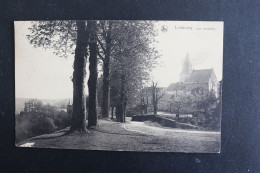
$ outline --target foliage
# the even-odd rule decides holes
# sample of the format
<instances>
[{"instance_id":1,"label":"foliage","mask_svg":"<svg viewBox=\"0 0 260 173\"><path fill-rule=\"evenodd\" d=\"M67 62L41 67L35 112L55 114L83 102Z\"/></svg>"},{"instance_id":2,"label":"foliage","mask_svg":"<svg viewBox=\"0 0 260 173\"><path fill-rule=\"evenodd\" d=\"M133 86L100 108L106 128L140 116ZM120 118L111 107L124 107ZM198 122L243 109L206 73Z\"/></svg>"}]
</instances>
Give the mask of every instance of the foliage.
<instances>
[{"instance_id":1,"label":"foliage","mask_svg":"<svg viewBox=\"0 0 260 173\"><path fill-rule=\"evenodd\" d=\"M148 109L149 103L150 102L149 99L151 99L151 88L149 87L145 87L140 90L138 95L140 96L138 97L140 100L140 105L135 106L135 109L139 109L134 111L136 111L140 110L138 111L142 113L141 114L145 113L146 114L148 113Z\"/></svg>"},{"instance_id":2,"label":"foliage","mask_svg":"<svg viewBox=\"0 0 260 173\"><path fill-rule=\"evenodd\" d=\"M102 97L103 102L108 96L109 89L111 81L111 88L115 89L112 98L116 104L122 102L122 98L131 108L138 104L138 93L143 86L144 81L149 79L149 72L156 63L156 60L159 56L155 48L154 43L155 42L154 38L157 34L154 23L154 21L96 21L96 27L95 32L98 44L98 54L100 59L103 64L103 84L102 82L103 90L102 94L107 96ZM32 23L32 26L29 28L30 32L27 37L31 44L37 47L41 47L47 49L52 49L57 56L66 57L70 54L74 54L76 50L76 44L78 44L79 39L84 39L79 36L79 30L78 21L37 21ZM87 46L85 46L83 50L85 57L87 54ZM90 21L84 21L86 27ZM74 62L74 73L77 68ZM87 39L91 45L92 42Z\"/></svg>"},{"instance_id":3,"label":"foliage","mask_svg":"<svg viewBox=\"0 0 260 173\"><path fill-rule=\"evenodd\" d=\"M214 93L210 91L206 91L202 88L196 88L195 91L193 91L191 95L191 99L193 104L193 107L198 111L203 111L206 115L211 114L213 109L216 107L217 99Z\"/></svg>"},{"instance_id":4,"label":"foliage","mask_svg":"<svg viewBox=\"0 0 260 173\"><path fill-rule=\"evenodd\" d=\"M16 131L16 142L19 142L28 138L39 135L53 132L56 130L62 129L70 125L71 119L66 112L62 110L58 110L55 106L47 105L41 105L43 106L38 108L43 111L31 112L20 112L22 113L16 115L16 127L15 125ZM51 108L52 112L48 109L46 108Z\"/></svg>"},{"instance_id":5,"label":"foliage","mask_svg":"<svg viewBox=\"0 0 260 173\"><path fill-rule=\"evenodd\" d=\"M192 113L194 118L187 118L187 120L183 119L184 118L179 118L178 121L193 124L195 124L201 127L207 128L213 130L215 130L220 129L220 125L221 105L220 101L217 99L214 93L210 91L207 91L203 88L199 87L194 89L190 92L186 92L185 90L180 90L176 91L176 93L171 96L170 107L168 111L176 113L176 116L181 113L183 114Z\"/></svg>"},{"instance_id":6,"label":"foliage","mask_svg":"<svg viewBox=\"0 0 260 173\"><path fill-rule=\"evenodd\" d=\"M53 49L55 55L57 55L61 57L66 57L70 54L74 54L76 42L77 33L76 30L76 22L74 21L34 21L29 29L30 33L30 34L26 35L31 44L35 46L33 47L41 47L45 49Z\"/></svg>"},{"instance_id":7,"label":"foliage","mask_svg":"<svg viewBox=\"0 0 260 173\"><path fill-rule=\"evenodd\" d=\"M55 124L54 125L54 120L45 116L40 116L42 117L39 117L32 122L32 124L31 131L32 131L34 135L38 135L54 132L57 128ZM35 121L36 120L38 121Z\"/></svg>"},{"instance_id":8,"label":"foliage","mask_svg":"<svg viewBox=\"0 0 260 173\"><path fill-rule=\"evenodd\" d=\"M59 111L57 115L55 116L53 120L54 120L54 122L57 127L57 129L61 129L65 128L69 126L71 121L71 117L69 117L68 113L62 110L63 111Z\"/></svg>"},{"instance_id":9,"label":"foliage","mask_svg":"<svg viewBox=\"0 0 260 173\"><path fill-rule=\"evenodd\" d=\"M216 107L212 109L212 113L208 115L208 117L205 122L204 125L205 128L208 128L214 130L220 130L221 118L220 120L221 114L221 102L217 102L217 106Z\"/></svg>"},{"instance_id":10,"label":"foliage","mask_svg":"<svg viewBox=\"0 0 260 173\"><path fill-rule=\"evenodd\" d=\"M192 110L188 109L191 107L192 100L193 101L190 94L183 92L177 92L177 93L171 96L170 105L170 112L174 112L179 115L181 113L187 113Z\"/></svg>"},{"instance_id":11,"label":"foliage","mask_svg":"<svg viewBox=\"0 0 260 173\"><path fill-rule=\"evenodd\" d=\"M75 54L74 63L73 67L74 69L72 81L73 81L73 102L75 103L73 106L73 114L71 127L70 132L76 130L83 132L87 131L85 127L86 120L86 110L81 107L86 107L85 96L85 90L84 92L85 84L84 82L86 74L86 59L88 54L87 49L89 41L89 37L90 33L88 26L88 22L84 21L36 21L31 23L33 27L29 28L30 32L27 37L31 44L37 47L41 47L47 49L53 49L55 54L62 57L66 57L70 54Z\"/></svg>"},{"instance_id":12,"label":"foliage","mask_svg":"<svg viewBox=\"0 0 260 173\"><path fill-rule=\"evenodd\" d=\"M161 90L163 89L160 89L157 85L157 83L152 82L151 91L152 98L152 102L154 110L154 114L157 114L158 108L158 101L166 94Z\"/></svg>"},{"instance_id":13,"label":"foliage","mask_svg":"<svg viewBox=\"0 0 260 173\"><path fill-rule=\"evenodd\" d=\"M129 106L133 107L139 102L138 97L139 92L143 85L144 81L149 79L149 73L152 67L156 64L156 60L159 56L152 44L154 41L154 37L156 33L153 22L149 21L119 21L114 23L113 42L114 44L112 48L111 61L111 88L115 89L114 93L116 102L121 102L120 97L126 101Z\"/></svg>"}]
</instances>

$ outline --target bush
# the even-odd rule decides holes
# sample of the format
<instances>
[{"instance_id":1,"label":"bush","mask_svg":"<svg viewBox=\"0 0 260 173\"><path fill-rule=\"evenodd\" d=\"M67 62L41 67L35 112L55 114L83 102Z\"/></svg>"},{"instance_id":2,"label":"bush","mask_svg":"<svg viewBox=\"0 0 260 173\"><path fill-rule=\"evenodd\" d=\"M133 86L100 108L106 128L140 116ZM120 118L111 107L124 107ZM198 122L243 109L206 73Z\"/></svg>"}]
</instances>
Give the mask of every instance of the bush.
<instances>
[{"instance_id":1,"label":"bush","mask_svg":"<svg viewBox=\"0 0 260 173\"><path fill-rule=\"evenodd\" d=\"M33 136L33 134L32 134L30 129L31 127L31 123L29 119L30 118L25 117L24 115L20 116L21 115L16 115L15 124L15 130L16 138L16 142L19 142L24 140Z\"/></svg>"},{"instance_id":2,"label":"bush","mask_svg":"<svg viewBox=\"0 0 260 173\"><path fill-rule=\"evenodd\" d=\"M43 134L50 133L54 132L57 128L58 127L54 124L54 120L50 118L46 117L40 117L37 122L33 124L31 130L34 135L39 135Z\"/></svg>"},{"instance_id":3,"label":"bush","mask_svg":"<svg viewBox=\"0 0 260 173\"><path fill-rule=\"evenodd\" d=\"M70 125L70 123L71 119L67 116L69 115L64 111L58 111L54 112L48 112L50 113L44 112L30 112L24 113L26 112L21 112L20 114L16 115L16 120L15 118L16 123L15 127L16 133L16 142L20 142L24 140L35 136L53 132L56 130L62 129Z\"/></svg>"},{"instance_id":4,"label":"bush","mask_svg":"<svg viewBox=\"0 0 260 173\"><path fill-rule=\"evenodd\" d=\"M218 103L215 109L212 110L212 114L211 112L208 116L207 114L207 117L204 123L204 127L212 130L220 130L220 126L221 124L220 120L221 114L221 103Z\"/></svg>"},{"instance_id":5,"label":"bush","mask_svg":"<svg viewBox=\"0 0 260 173\"><path fill-rule=\"evenodd\" d=\"M58 113L54 119L54 122L57 127L57 129L61 129L65 128L70 125L70 121L71 123L69 116L68 118L68 114L64 111L62 111Z\"/></svg>"}]
</instances>

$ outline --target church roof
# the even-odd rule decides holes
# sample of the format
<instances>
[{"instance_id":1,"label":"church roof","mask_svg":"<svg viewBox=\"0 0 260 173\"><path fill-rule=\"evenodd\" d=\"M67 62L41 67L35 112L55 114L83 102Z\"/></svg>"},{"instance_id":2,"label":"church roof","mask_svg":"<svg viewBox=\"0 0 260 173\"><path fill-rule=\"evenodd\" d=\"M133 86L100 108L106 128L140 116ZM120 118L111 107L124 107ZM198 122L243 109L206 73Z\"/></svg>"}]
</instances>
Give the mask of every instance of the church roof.
<instances>
[{"instance_id":1,"label":"church roof","mask_svg":"<svg viewBox=\"0 0 260 173\"><path fill-rule=\"evenodd\" d=\"M190 89L194 88L194 84L199 83L204 84L209 82L209 80L214 72L213 69L204 69L202 70L193 70L189 77L185 80L185 82L172 83L169 85L167 89L168 91L173 90L184 90L182 89L188 90L192 90Z\"/></svg>"},{"instance_id":2,"label":"church roof","mask_svg":"<svg viewBox=\"0 0 260 173\"><path fill-rule=\"evenodd\" d=\"M202 70L193 70L191 74L185 81L185 83L208 83L211 76L213 72L213 69L204 69Z\"/></svg>"}]
</instances>

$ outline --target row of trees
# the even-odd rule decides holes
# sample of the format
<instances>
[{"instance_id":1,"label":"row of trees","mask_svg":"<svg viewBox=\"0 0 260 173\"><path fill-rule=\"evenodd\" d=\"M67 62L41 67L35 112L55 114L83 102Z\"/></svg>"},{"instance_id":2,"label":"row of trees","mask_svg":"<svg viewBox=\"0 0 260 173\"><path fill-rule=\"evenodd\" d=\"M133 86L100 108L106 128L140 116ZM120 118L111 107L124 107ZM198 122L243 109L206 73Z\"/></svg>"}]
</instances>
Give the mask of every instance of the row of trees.
<instances>
[{"instance_id":1,"label":"row of trees","mask_svg":"<svg viewBox=\"0 0 260 173\"><path fill-rule=\"evenodd\" d=\"M152 82L152 83L151 87L146 87L141 90L139 96L140 94L140 108L141 114L149 112L146 110L149 106L153 108L153 113L157 115L159 101L165 96L167 97L162 101L161 102L161 107L160 109L165 111L172 112L176 113L176 117L179 117L180 112L185 113L190 113L198 111L204 112L206 114L210 114L211 110L216 107L216 103L220 101L219 100L213 91L206 91L204 88L198 87L190 91L186 91L185 89L176 89L176 91L171 92L167 92L165 88L159 88L156 83Z\"/></svg>"},{"instance_id":2,"label":"row of trees","mask_svg":"<svg viewBox=\"0 0 260 173\"><path fill-rule=\"evenodd\" d=\"M170 98L169 109L170 112L176 112L177 117L179 117L180 112L184 112L189 113L193 112L200 111L206 114L210 114L210 113L214 107L215 108L218 101L218 100L214 92L212 91L205 91L205 89L200 87L196 88L195 87L192 91L188 92L181 92L176 95L175 94Z\"/></svg>"},{"instance_id":3,"label":"row of trees","mask_svg":"<svg viewBox=\"0 0 260 173\"><path fill-rule=\"evenodd\" d=\"M140 92L139 98L141 102L139 104L138 109L139 113L144 114L148 114L148 107L153 109L153 113L156 114L158 109L168 112L175 113L178 120L182 121L184 119L179 119L180 114L193 114L193 117L196 117L198 121L202 122L201 126L214 130L218 130L220 127L221 105L221 93L219 93L220 97L218 99L213 91L208 91L201 87L194 88L190 92L183 89L177 89L173 92L167 92L166 89L159 88L156 83L152 83L151 87L147 87L143 88ZM161 102L159 108L159 102ZM190 118L191 121L194 118Z\"/></svg>"},{"instance_id":4,"label":"row of trees","mask_svg":"<svg viewBox=\"0 0 260 173\"><path fill-rule=\"evenodd\" d=\"M109 106L112 105L112 109L116 108L116 119L121 122L125 122L126 109L127 105L131 103L135 98L143 84L144 80L148 79L150 69L155 63L158 54L153 45L156 32L154 22L148 21L93 21L45 21L33 22L30 29L30 33L27 37L31 44L37 47L42 47L48 49L53 49L55 54L65 58L70 54L74 54L73 90L73 114L70 132L75 131L86 132L86 117L88 117L88 127L96 126L98 122L97 118L97 79L98 75L97 66L99 62L102 66L102 98L101 102L102 117L108 117L109 113ZM86 79L86 64L89 60L89 76L88 85L89 97L88 114L86 110L86 104L85 87L84 83Z\"/></svg>"},{"instance_id":5,"label":"row of trees","mask_svg":"<svg viewBox=\"0 0 260 173\"><path fill-rule=\"evenodd\" d=\"M146 114L148 113L148 109L149 105L151 105L153 109L153 113L156 115L158 111L158 105L159 101L162 97L166 95L165 89L158 87L158 84L156 82L152 81L152 83L150 87L145 87L141 89L139 93L140 105L141 114L145 113Z\"/></svg>"}]
</instances>

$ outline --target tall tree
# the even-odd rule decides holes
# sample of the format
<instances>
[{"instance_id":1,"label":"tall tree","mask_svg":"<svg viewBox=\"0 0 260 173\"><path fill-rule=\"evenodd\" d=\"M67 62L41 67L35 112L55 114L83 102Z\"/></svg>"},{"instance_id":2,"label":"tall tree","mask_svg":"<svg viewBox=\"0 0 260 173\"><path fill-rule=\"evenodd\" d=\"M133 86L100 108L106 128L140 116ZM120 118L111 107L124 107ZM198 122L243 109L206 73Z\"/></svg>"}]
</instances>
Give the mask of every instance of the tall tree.
<instances>
[{"instance_id":1,"label":"tall tree","mask_svg":"<svg viewBox=\"0 0 260 173\"><path fill-rule=\"evenodd\" d=\"M149 99L149 98L151 94L150 87L143 87L140 91L139 96L140 102L141 100L140 104L141 114L144 114L142 113L146 114L148 113Z\"/></svg>"},{"instance_id":2,"label":"tall tree","mask_svg":"<svg viewBox=\"0 0 260 173\"><path fill-rule=\"evenodd\" d=\"M157 83L152 82L151 90L152 94L152 101L154 110L154 114L156 115L158 111L158 101L166 94L164 93L163 93L161 89L157 86Z\"/></svg>"},{"instance_id":3,"label":"tall tree","mask_svg":"<svg viewBox=\"0 0 260 173\"><path fill-rule=\"evenodd\" d=\"M82 132L86 132L86 106L85 87L84 83L86 75L86 70L87 48L90 33L87 29L86 22L84 21L39 21L37 22L33 22L31 28L29 28L31 34L27 35L28 40L29 38L30 43L37 47L49 48L53 49L55 54L63 57L67 57L69 53L75 54L74 58L74 62L73 83L73 114L70 131L71 132L76 130Z\"/></svg>"},{"instance_id":4,"label":"tall tree","mask_svg":"<svg viewBox=\"0 0 260 173\"><path fill-rule=\"evenodd\" d=\"M89 94L89 102L88 123L88 127L97 126L98 120L96 107L97 101L97 78L98 74L97 69L97 56L98 52L97 43L97 38L96 29L97 29L96 25L96 21L89 21L88 24L88 28L90 33L89 50L90 54L89 59L89 78L88 82Z\"/></svg>"},{"instance_id":5,"label":"tall tree","mask_svg":"<svg viewBox=\"0 0 260 173\"><path fill-rule=\"evenodd\" d=\"M108 117L109 115L109 99L110 79L109 80L110 73L110 63L112 38L111 34L113 21L100 21L98 22L99 30L100 31L97 38L101 51L99 54L99 58L100 57L103 63L103 77L102 96L102 100L101 111L102 117Z\"/></svg>"},{"instance_id":6,"label":"tall tree","mask_svg":"<svg viewBox=\"0 0 260 173\"><path fill-rule=\"evenodd\" d=\"M102 117L108 117L109 113L109 106L110 104L113 108L114 102L111 104L108 102L114 99L109 99L112 90L110 93L111 83L111 73L113 73L113 67L117 63L123 63L118 61L119 58L124 58L128 57L134 59L142 56L141 64L148 69L149 66L154 63L155 56L154 52L156 51L151 48L151 43L154 42L154 37L156 34L154 27L154 21L99 21L98 26L99 26L98 33L98 44L100 49L99 56L103 63L103 98L101 107L102 107ZM123 74L118 78L128 81L127 76L128 71L125 75L125 78ZM140 60L136 61L140 63ZM119 91L116 93L120 93Z\"/></svg>"},{"instance_id":7,"label":"tall tree","mask_svg":"<svg viewBox=\"0 0 260 173\"><path fill-rule=\"evenodd\" d=\"M116 111L117 120L121 122L125 122L126 111L127 105L132 105L128 103L132 103L138 99L137 93L142 87L143 81L148 79L149 73L151 69L155 63L155 61L158 56L156 51L153 47L154 38L155 32L153 22L147 21L120 21L114 24L113 33L115 33L113 40L114 42L112 51L111 66L111 84L115 88L117 88L117 92Z\"/></svg>"},{"instance_id":8,"label":"tall tree","mask_svg":"<svg viewBox=\"0 0 260 173\"><path fill-rule=\"evenodd\" d=\"M110 100L111 114L111 119L114 119L114 113L115 111L114 112L117 103L115 102L117 102L117 98L118 94L117 92L118 92L116 87L112 85L110 89Z\"/></svg>"},{"instance_id":9,"label":"tall tree","mask_svg":"<svg viewBox=\"0 0 260 173\"><path fill-rule=\"evenodd\" d=\"M86 61L87 55L86 50L88 43L89 35L89 31L86 29L86 25L84 21L76 21L77 31L77 37L75 53L74 65L73 80L73 114L71 126L70 130L71 132L76 130L82 133L86 131L86 102L85 89L86 67Z\"/></svg>"}]
</instances>

